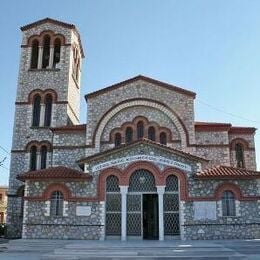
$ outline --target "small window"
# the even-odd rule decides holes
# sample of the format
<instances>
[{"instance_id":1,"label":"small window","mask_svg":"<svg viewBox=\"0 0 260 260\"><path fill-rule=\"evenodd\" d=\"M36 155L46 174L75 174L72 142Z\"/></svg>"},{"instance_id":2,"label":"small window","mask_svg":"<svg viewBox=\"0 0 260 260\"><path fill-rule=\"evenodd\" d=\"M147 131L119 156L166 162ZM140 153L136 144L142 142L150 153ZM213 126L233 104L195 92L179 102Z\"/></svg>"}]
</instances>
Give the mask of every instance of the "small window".
<instances>
[{"instance_id":1,"label":"small window","mask_svg":"<svg viewBox=\"0 0 260 260\"><path fill-rule=\"evenodd\" d=\"M50 52L50 36L46 35L44 38L43 52L42 63L42 68L44 69L48 67L49 66Z\"/></svg>"},{"instance_id":2,"label":"small window","mask_svg":"<svg viewBox=\"0 0 260 260\"><path fill-rule=\"evenodd\" d=\"M32 44L32 48L31 61L31 68L33 69L37 69L38 63L39 48L39 44L38 40L34 40Z\"/></svg>"},{"instance_id":3,"label":"small window","mask_svg":"<svg viewBox=\"0 0 260 260\"><path fill-rule=\"evenodd\" d=\"M142 121L139 121L137 124L137 138L140 139L144 137L144 125Z\"/></svg>"},{"instance_id":4,"label":"small window","mask_svg":"<svg viewBox=\"0 0 260 260\"><path fill-rule=\"evenodd\" d=\"M133 140L133 131L131 127L127 127L126 129L125 136L125 142L128 143L132 142Z\"/></svg>"},{"instance_id":5,"label":"small window","mask_svg":"<svg viewBox=\"0 0 260 260\"><path fill-rule=\"evenodd\" d=\"M222 210L223 216L235 216L235 198L233 192L229 191L225 191L222 196Z\"/></svg>"},{"instance_id":6,"label":"small window","mask_svg":"<svg viewBox=\"0 0 260 260\"><path fill-rule=\"evenodd\" d=\"M59 38L57 38L56 40L55 38L54 47L54 51L53 64L53 68L56 68L57 65L60 61L60 54L61 46L61 42Z\"/></svg>"},{"instance_id":7,"label":"small window","mask_svg":"<svg viewBox=\"0 0 260 260\"><path fill-rule=\"evenodd\" d=\"M63 214L63 195L60 191L56 191L52 193L51 198L50 212L51 216L62 216Z\"/></svg>"},{"instance_id":8,"label":"small window","mask_svg":"<svg viewBox=\"0 0 260 260\"><path fill-rule=\"evenodd\" d=\"M39 126L40 122L40 117L41 103L41 99L40 95L36 95L34 98L33 107L33 115L32 126Z\"/></svg>"},{"instance_id":9,"label":"small window","mask_svg":"<svg viewBox=\"0 0 260 260\"><path fill-rule=\"evenodd\" d=\"M52 107L52 97L51 95L47 95L45 101L45 113L44 126L50 126L51 124Z\"/></svg>"},{"instance_id":10,"label":"small window","mask_svg":"<svg viewBox=\"0 0 260 260\"><path fill-rule=\"evenodd\" d=\"M151 141L155 141L155 128L151 126L150 128L149 126L148 133L148 139L153 140Z\"/></svg>"},{"instance_id":11,"label":"small window","mask_svg":"<svg viewBox=\"0 0 260 260\"><path fill-rule=\"evenodd\" d=\"M34 171L35 169L36 171L37 165L37 148L36 146L32 146L30 152L30 170Z\"/></svg>"},{"instance_id":12,"label":"small window","mask_svg":"<svg viewBox=\"0 0 260 260\"><path fill-rule=\"evenodd\" d=\"M117 147L121 145L121 140L122 142L121 138L122 140L121 135L120 133L116 133L115 136L115 147Z\"/></svg>"},{"instance_id":13,"label":"small window","mask_svg":"<svg viewBox=\"0 0 260 260\"><path fill-rule=\"evenodd\" d=\"M45 145L41 147L41 169L45 169L47 164L47 148Z\"/></svg>"},{"instance_id":14,"label":"small window","mask_svg":"<svg viewBox=\"0 0 260 260\"><path fill-rule=\"evenodd\" d=\"M160 144L166 145L167 143L167 136L165 132L161 132L160 135Z\"/></svg>"},{"instance_id":15,"label":"small window","mask_svg":"<svg viewBox=\"0 0 260 260\"><path fill-rule=\"evenodd\" d=\"M245 164L244 166L244 153L243 146L239 143L235 145L235 149L236 159L237 167L240 168L244 168Z\"/></svg>"}]
</instances>

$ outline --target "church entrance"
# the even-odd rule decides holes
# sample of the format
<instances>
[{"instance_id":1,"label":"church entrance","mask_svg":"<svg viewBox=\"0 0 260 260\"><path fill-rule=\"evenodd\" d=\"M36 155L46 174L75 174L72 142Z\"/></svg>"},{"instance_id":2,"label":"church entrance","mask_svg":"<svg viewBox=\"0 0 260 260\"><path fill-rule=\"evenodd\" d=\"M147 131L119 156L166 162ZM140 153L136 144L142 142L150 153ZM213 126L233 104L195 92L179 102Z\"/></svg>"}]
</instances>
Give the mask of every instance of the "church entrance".
<instances>
[{"instance_id":1,"label":"church entrance","mask_svg":"<svg viewBox=\"0 0 260 260\"><path fill-rule=\"evenodd\" d=\"M159 235L159 225L158 206L158 195L156 194L143 194L143 239L158 239Z\"/></svg>"}]
</instances>

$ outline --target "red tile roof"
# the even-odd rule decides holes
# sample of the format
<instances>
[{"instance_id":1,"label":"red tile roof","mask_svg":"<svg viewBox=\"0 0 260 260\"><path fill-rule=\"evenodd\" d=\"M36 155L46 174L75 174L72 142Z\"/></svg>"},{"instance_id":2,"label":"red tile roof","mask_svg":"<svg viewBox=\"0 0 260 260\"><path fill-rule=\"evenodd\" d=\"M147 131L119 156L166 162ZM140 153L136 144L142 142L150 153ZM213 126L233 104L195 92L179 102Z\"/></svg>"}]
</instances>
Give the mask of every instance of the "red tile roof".
<instances>
[{"instance_id":1,"label":"red tile roof","mask_svg":"<svg viewBox=\"0 0 260 260\"><path fill-rule=\"evenodd\" d=\"M237 168L229 166L224 166L220 165L206 170L200 173L198 173L196 174L196 178L201 179L249 179L260 178L260 172L256 171L249 170L240 168Z\"/></svg>"},{"instance_id":2,"label":"red tile roof","mask_svg":"<svg viewBox=\"0 0 260 260\"><path fill-rule=\"evenodd\" d=\"M141 75L139 75L132 78L126 80L101 89L85 95L85 99L87 100L89 98L96 97L96 96L107 92L113 90L117 89L126 85L134 82L138 80L142 80L152 84L154 84L167 89L170 90L175 91L182 94L195 98L196 95L197 94L193 92L176 86L160 81L156 80L152 78Z\"/></svg>"},{"instance_id":3,"label":"red tile roof","mask_svg":"<svg viewBox=\"0 0 260 260\"><path fill-rule=\"evenodd\" d=\"M236 127L229 123L225 123L209 122L204 122L196 121L198 122L194 122L195 130L195 131L199 132L199 131L203 132L212 131L228 131L229 134L253 134L257 129L253 127Z\"/></svg>"},{"instance_id":4,"label":"red tile roof","mask_svg":"<svg viewBox=\"0 0 260 260\"><path fill-rule=\"evenodd\" d=\"M36 180L49 179L90 179L93 177L92 176L86 173L77 170L62 166L57 166L59 167L50 167L50 168L33 171L29 171L25 173L17 175L17 179L23 181L32 179Z\"/></svg>"}]
</instances>

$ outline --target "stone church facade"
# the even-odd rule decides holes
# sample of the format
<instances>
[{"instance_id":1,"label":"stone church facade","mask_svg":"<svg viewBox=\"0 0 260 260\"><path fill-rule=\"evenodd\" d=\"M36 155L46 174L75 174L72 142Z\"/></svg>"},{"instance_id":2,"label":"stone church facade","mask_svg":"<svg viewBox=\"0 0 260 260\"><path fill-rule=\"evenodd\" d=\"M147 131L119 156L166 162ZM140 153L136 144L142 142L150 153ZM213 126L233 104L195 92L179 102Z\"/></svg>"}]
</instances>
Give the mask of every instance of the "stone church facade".
<instances>
[{"instance_id":1,"label":"stone church facade","mask_svg":"<svg viewBox=\"0 0 260 260\"><path fill-rule=\"evenodd\" d=\"M195 93L145 76L138 76L86 95L87 108L87 124L80 124L79 117L81 60L85 57L79 33L74 25L47 18L20 28L23 34L16 102L8 199L7 224L7 233L8 237L71 239L159 239L215 239L260 238L260 174L256 169L254 136L256 129L249 127L236 127L226 123L195 122L194 117L194 107Z\"/></svg>"}]
</instances>

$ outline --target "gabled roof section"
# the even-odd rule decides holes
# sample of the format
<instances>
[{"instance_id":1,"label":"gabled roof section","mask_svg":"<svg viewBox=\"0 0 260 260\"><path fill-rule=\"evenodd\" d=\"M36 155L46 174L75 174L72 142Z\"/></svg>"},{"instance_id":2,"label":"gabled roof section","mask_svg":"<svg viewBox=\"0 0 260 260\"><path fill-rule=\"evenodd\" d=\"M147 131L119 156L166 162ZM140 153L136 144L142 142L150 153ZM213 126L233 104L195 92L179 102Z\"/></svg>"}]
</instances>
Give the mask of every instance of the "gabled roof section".
<instances>
[{"instance_id":1,"label":"gabled roof section","mask_svg":"<svg viewBox=\"0 0 260 260\"><path fill-rule=\"evenodd\" d=\"M59 167L50 167L50 168L33 171L29 171L25 173L17 175L17 179L22 181L29 180L44 180L53 179L72 180L70 179L77 180L89 180L93 177L92 176L82 171L80 171L66 167L62 166L57 166Z\"/></svg>"},{"instance_id":2,"label":"gabled roof section","mask_svg":"<svg viewBox=\"0 0 260 260\"><path fill-rule=\"evenodd\" d=\"M112 85L94 92L90 93L86 95L85 96L86 102L88 98L92 98L101 94L117 89L126 85L134 82L140 80L142 80L152 84L157 85L161 87L165 88L169 90L175 91L181 94L194 98L196 97L196 93L193 92L167 83L150 78L142 75L139 75L135 77L129 79Z\"/></svg>"},{"instance_id":3,"label":"gabled roof section","mask_svg":"<svg viewBox=\"0 0 260 260\"><path fill-rule=\"evenodd\" d=\"M55 25L61 26L75 31L78 37L80 47L82 58L84 58L85 57L84 52L81 41L80 35L75 25L73 24L66 23L61 21L57 20L47 17L47 18L42 19L32 23L28 24L24 26L20 27L21 31L25 31L30 29L36 26L38 26L47 23L51 23Z\"/></svg>"},{"instance_id":4,"label":"gabled roof section","mask_svg":"<svg viewBox=\"0 0 260 260\"><path fill-rule=\"evenodd\" d=\"M28 24L24 26L20 27L21 31L25 31L32 28L36 26L38 26L45 23L50 23L65 27L71 29L76 29L75 25L67 23L57 20L50 18L47 17L47 18L42 19L32 23Z\"/></svg>"},{"instance_id":5,"label":"gabled roof section","mask_svg":"<svg viewBox=\"0 0 260 260\"><path fill-rule=\"evenodd\" d=\"M71 125L65 126L53 127L49 129L53 132L85 132L86 130L86 124L82 124L78 125Z\"/></svg>"},{"instance_id":6,"label":"gabled roof section","mask_svg":"<svg viewBox=\"0 0 260 260\"><path fill-rule=\"evenodd\" d=\"M206 162L210 161L204 158L200 157L199 157L189 153L181 151L182 150L175 149L150 140L145 138L138 140L132 142L128 144L124 144L119 146L93 155L85 158L83 158L77 161L78 164L82 164L97 159L102 158L110 154L116 153L125 149L131 148L138 145L142 144L146 144L150 145L154 147L158 147L160 149L170 152L192 159L196 161L201 161Z\"/></svg>"},{"instance_id":7,"label":"gabled roof section","mask_svg":"<svg viewBox=\"0 0 260 260\"><path fill-rule=\"evenodd\" d=\"M260 178L260 172L256 171L249 170L242 168L235 168L235 167L219 165L212 168L206 170L200 173L198 173L196 174L196 178L201 179L251 179Z\"/></svg>"}]
</instances>

